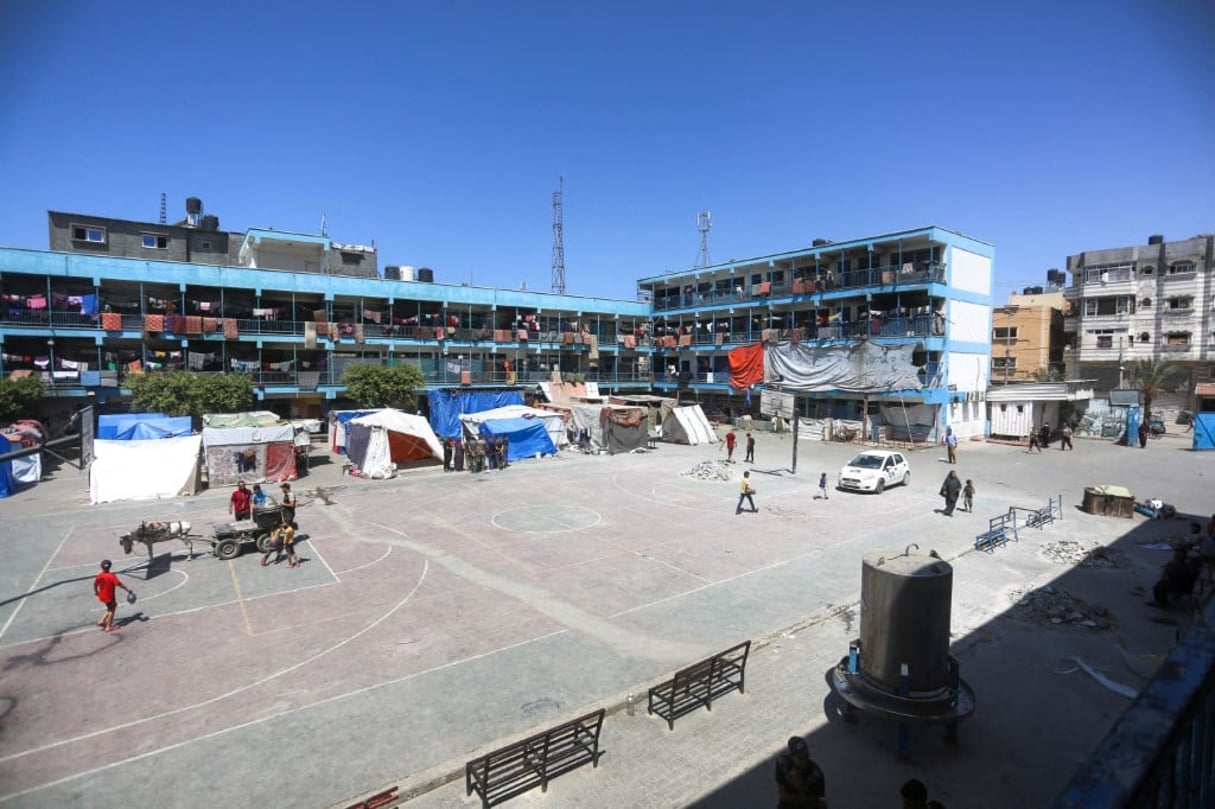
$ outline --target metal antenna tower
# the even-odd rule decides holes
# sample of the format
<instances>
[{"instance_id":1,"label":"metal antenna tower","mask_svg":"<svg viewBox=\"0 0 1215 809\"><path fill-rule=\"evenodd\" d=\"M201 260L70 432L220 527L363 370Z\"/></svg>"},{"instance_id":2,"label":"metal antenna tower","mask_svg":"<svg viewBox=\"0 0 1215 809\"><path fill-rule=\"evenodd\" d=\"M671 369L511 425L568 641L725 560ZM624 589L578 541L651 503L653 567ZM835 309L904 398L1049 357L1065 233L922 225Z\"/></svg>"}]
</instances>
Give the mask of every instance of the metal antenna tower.
<instances>
[{"instance_id":1,"label":"metal antenna tower","mask_svg":"<svg viewBox=\"0 0 1215 809\"><path fill-rule=\"evenodd\" d=\"M563 184L564 178L562 174L559 178L559 190L553 193L553 249L552 272L552 293L564 294L566 289L565 278L565 263L563 239Z\"/></svg>"},{"instance_id":2,"label":"metal antenna tower","mask_svg":"<svg viewBox=\"0 0 1215 809\"><path fill-rule=\"evenodd\" d=\"M161 194L160 203L159 224L164 225L167 223L167 200L166 195L163 191Z\"/></svg>"},{"instance_id":3,"label":"metal antenna tower","mask_svg":"<svg viewBox=\"0 0 1215 809\"><path fill-rule=\"evenodd\" d=\"M708 267L711 263L708 244L708 234L711 229L711 213L708 211L700 211L697 216L697 227L701 234L701 238L700 249L696 267Z\"/></svg>"}]
</instances>

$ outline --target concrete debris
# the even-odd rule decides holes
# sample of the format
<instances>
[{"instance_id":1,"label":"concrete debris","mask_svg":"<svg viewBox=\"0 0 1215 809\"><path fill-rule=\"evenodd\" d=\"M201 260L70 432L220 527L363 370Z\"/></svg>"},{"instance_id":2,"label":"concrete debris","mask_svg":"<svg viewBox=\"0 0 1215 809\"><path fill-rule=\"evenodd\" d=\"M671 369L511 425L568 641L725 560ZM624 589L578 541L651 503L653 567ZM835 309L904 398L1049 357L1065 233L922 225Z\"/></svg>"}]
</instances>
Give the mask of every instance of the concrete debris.
<instances>
[{"instance_id":1,"label":"concrete debris","mask_svg":"<svg viewBox=\"0 0 1215 809\"><path fill-rule=\"evenodd\" d=\"M723 461L705 460L681 474L682 476L704 481L729 481L734 479L730 465Z\"/></svg>"},{"instance_id":2,"label":"concrete debris","mask_svg":"<svg viewBox=\"0 0 1215 809\"><path fill-rule=\"evenodd\" d=\"M1106 609L1097 605L1090 605L1065 591L1049 586L1026 591L1015 591L1009 595L1013 602L1012 615L1022 620L1041 625L1074 625L1097 630L1110 629L1113 620Z\"/></svg>"},{"instance_id":3,"label":"concrete debris","mask_svg":"<svg viewBox=\"0 0 1215 809\"><path fill-rule=\"evenodd\" d=\"M1130 558L1120 551L1102 546L1096 543L1089 545L1073 540L1061 539L1041 545L1038 553L1048 560L1057 564L1095 568L1128 568L1131 564Z\"/></svg>"}]
</instances>

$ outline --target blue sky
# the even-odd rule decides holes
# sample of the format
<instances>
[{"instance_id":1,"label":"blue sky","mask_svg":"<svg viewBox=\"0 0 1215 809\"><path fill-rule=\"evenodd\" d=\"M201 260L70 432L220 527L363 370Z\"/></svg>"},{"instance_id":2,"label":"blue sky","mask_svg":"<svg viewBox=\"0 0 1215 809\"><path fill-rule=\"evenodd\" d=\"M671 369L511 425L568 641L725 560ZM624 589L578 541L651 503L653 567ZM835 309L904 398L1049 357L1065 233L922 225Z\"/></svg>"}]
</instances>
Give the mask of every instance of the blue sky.
<instances>
[{"instance_id":1,"label":"blue sky","mask_svg":"<svg viewBox=\"0 0 1215 809\"><path fill-rule=\"evenodd\" d=\"M715 262L798 248L819 237L842 240L934 223L996 244L997 303L1082 250L1142 243L1154 232L1176 240L1215 229L1215 16L1215 5L1191 0L1152 2L889 3L749 2L194 3L0 0L0 245L47 247L47 209L156 221L163 191L173 219L184 215L184 197L199 195L227 230L264 226L317 233L324 213L332 239L378 245L381 264L431 266L442 282L547 290L551 288L553 190L564 173L566 288L572 294L632 298L637 278L695 265L698 253L697 211L712 211L711 254Z\"/></svg>"}]
</instances>

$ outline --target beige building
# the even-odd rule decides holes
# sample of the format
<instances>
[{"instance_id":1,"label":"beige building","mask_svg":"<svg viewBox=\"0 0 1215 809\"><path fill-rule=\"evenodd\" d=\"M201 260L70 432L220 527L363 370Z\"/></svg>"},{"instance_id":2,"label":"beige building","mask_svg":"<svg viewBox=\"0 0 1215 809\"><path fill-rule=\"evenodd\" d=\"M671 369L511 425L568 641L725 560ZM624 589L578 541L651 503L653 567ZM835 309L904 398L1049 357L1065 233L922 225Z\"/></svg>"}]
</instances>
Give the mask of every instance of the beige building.
<instances>
[{"instance_id":1,"label":"beige building","mask_svg":"<svg viewBox=\"0 0 1215 809\"><path fill-rule=\"evenodd\" d=\"M991 385L1022 381L1047 381L1064 378L1064 315L1068 304L1061 289L1045 290L1040 287L1033 287L1020 294L1011 294L1007 305L993 308L991 344Z\"/></svg>"}]
</instances>

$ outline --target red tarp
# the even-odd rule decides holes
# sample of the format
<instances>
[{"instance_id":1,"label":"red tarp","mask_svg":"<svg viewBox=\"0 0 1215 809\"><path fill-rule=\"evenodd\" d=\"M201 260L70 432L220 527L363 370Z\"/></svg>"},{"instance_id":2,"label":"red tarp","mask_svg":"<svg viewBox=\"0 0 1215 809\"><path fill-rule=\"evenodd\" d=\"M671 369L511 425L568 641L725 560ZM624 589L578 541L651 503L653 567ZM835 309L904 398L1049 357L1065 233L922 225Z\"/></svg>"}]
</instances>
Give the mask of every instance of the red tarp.
<instances>
[{"instance_id":1,"label":"red tarp","mask_svg":"<svg viewBox=\"0 0 1215 809\"><path fill-rule=\"evenodd\" d=\"M730 369L730 386L739 389L744 389L754 384L763 382L764 376L764 355L762 342L734 349L728 352L728 357Z\"/></svg>"}]
</instances>

